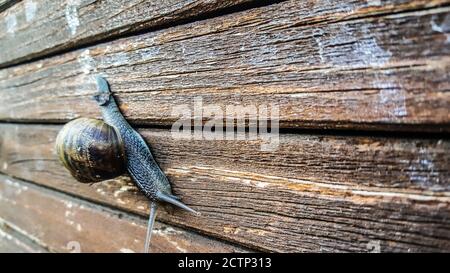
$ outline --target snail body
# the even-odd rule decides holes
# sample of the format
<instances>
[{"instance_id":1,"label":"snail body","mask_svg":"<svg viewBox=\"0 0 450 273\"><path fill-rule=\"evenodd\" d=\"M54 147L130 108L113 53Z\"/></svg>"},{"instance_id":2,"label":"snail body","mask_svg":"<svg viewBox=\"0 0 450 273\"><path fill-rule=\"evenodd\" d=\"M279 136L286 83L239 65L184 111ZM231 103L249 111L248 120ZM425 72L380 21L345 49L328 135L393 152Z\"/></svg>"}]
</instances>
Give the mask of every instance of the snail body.
<instances>
[{"instance_id":1,"label":"snail body","mask_svg":"<svg viewBox=\"0 0 450 273\"><path fill-rule=\"evenodd\" d=\"M131 127L121 113L105 79L97 76L97 84L98 92L93 98L101 108L103 121L86 118L80 118L67 123L59 133L56 142L56 150L62 163L78 181L90 183L101 181L119 176L127 172L140 190L152 201L169 203L191 212L197 213L182 203L173 195L169 181L154 159L147 144L140 134Z\"/></svg>"}]
</instances>

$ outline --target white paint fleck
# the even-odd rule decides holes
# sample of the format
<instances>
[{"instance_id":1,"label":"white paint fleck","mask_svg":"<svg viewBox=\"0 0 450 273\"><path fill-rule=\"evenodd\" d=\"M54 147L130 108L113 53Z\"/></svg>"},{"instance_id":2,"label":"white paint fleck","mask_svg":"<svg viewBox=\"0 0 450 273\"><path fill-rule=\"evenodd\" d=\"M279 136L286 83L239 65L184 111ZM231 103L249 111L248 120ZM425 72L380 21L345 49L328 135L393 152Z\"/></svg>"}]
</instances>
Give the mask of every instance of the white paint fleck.
<instances>
[{"instance_id":1,"label":"white paint fleck","mask_svg":"<svg viewBox=\"0 0 450 273\"><path fill-rule=\"evenodd\" d=\"M15 194L19 194L23 191L27 191L28 189L28 187L18 182L13 181L9 179L5 179L5 183L8 184L8 185L16 188L15 193Z\"/></svg>"},{"instance_id":2,"label":"white paint fleck","mask_svg":"<svg viewBox=\"0 0 450 273\"><path fill-rule=\"evenodd\" d=\"M406 173L409 175L411 182L416 183L427 186L430 190L434 190L438 191L445 190L445 187L440 178L438 169L435 165L435 160L433 155L429 154L426 149L421 148L419 151L419 156L414 160L410 162Z\"/></svg>"},{"instance_id":3,"label":"white paint fleck","mask_svg":"<svg viewBox=\"0 0 450 273\"><path fill-rule=\"evenodd\" d=\"M322 65L325 62L323 48L322 38L321 38L323 34L324 33L322 29L318 28L314 30L314 38L317 45L319 57L321 61Z\"/></svg>"},{"instance_id":4,"label":"white paint fleck","mask_svg":"<svg viewBox=\"0 0 450 273\"><path fill-rule=\"evenodd\" d=\"M436 23L436 19L435 16L433 16L431 22L430 22L432 30L437 32L442 33L446 36L446 43L450 43L450 34L448 33L450 30L450 15L447 15L441 24Z\"/></svg>"},{"instance_id":5,"label":"white paint fleck","mask_svg":"<svg viewBox=\"0 0 450 273\"><path fill-rule=\"evenodd\" d=\"M29 1L25 1L25 13L26 21L29 22L33 20L35 16L37 9L37 4L31 0L27 0Z\"/></svg>"},{"instance_id":6,"label":"white paint fleck","mask_svg":"<svg viewBox=\"0 0 450 273\"><path fill-rule=\"evenodd\" d=\"M104 189L99 188L95 191L102 195L103 195L107 194L102 190Z\"/></svg>"},{"instance_id":7,"label":"white paint fleck","mask_svg":"<svg viewBox=\"0 0 450 273\"><path fill-rule=\"evenodd\" d=\"M248 186L251 185L251 180L247 179L242 179L242 182L243 184Z\"/></svg>"},{"instance_id":8,"label":"white paint fleck","mask_svg":"<svg viewBox=\"0 0 450 273\"><path fill-rule=\"evenodd\" d=\"M443 30L441 26L436 24L436 21L435 23L434 18L431 22L431 24L432 30L438 32L443 33Z\"/></svg>"},{"instance_id":9,"label":"white paint fleck","mask_svg":"<svg viewBox=\"0 0 450 273\"><path fill-rule=\"evenodd\" d=\"M359 29L356 29L342 24L337 30L324 33L318 30L314 33L318 49L316 50L322 64L338 67L370 67L372 68L383 67L390 61L392 54L389 50L382 47L370 28L365 25ZM406 93L400 82L392 75L392 71L384 70L381 72L376 73L372 82L372 87L378 91L376 96L369 105L365 104L361 105L356 98L354 104L348 107L348 112L353 112L357 109L359 110L362 106L366 108L369 114L378 119L386 120L394 118L403 118L408 115L406 104ZM369 4L377 4L372 2Z\"/></svg>"},{"instance_id":10,"label":"white paint fleck","mask_svg":"<svg viewBox=\"0 0 450 273\"><path fill-rule=\"evenodd\" d=\"M2 166L3 170L5 170L9 167L8 166L7 162L4 162Z\"/></svg>"},{"instance_id":11,"label":"white paint fleck","mask_svg":"<svg viewBox=\"0 0 450 273\"><path fill-rule=\"evenodd\" d=\"M121 194L130 190L134 188L133 186L124 185L123 187L122 185L120 189L115 191L113 195L115 196L113 197L117 197Z\"/></svg>"},{"instance_id":12,"label":"white paint fleck","mask_svg":"<svg viewBox=\"0 0 450 273\"><path fill-rule=\"evenodd\" d=\"M183 233L178 230L173 229L175 228L169 227L164 227L166 228L155 229L151 232L154 234L158 234L156 235L162 236L178 234Z\"/></svg>"},{"instance_id":13,"label":"white paint fleck","mask_svg":"<svg viewBox=\"0 0 450 273\"><path fill-rule=\"evenodd\" d=\"M80 232L82 231L82 227L81 224L77 223L76 225L76 229L79 233Z\"/></svg>"},{"instance_id":14,"label":"white paint fleck","mask_svg":"<svg viewBox=\"0 0 450 273\"><path fill-rule=\"evenodd\" d=\"M84 74L88 74L92 72L97 72L96 63L96 62L92 57L90 54L90 51L91 50L87 49L83 51L78 58L78 63L80 64L82 71Z\"/></svg>"},{"instance_id":15,"label":"white paint fleck","mask_svg":"<svg viewBox=\"0 0 450 273\"><path fill-rule=\"evenodd\" d=\"M255 185L256 187L261 188L265 188L268 184L269 183L261 182L256 182Z\"/></svg>"},{"instance_id":16,"label":"white paint fleck","mask_svg":"<svg viewBox=\"0 0 450 273\"><path fill-rule=\"evenodd\" d=\"M188 251L184 248L180 247L177 241L175 241L169 240L169 241L179 252L183 253L187 253Z\"/></svg>"},{"instance_id":17,"label":"white paint fleck","mask_svg":"<svg viewBox=\"0 0 450 273\"><path fill-rule=\"evenodd\" d=\"M132 250L127 248L121 248L119 251L122 253L136 253Z\"/></svg>"},{"instance_id":18,"label":"white paint fleck","mask_svg":"<svg viewBox=\"0 0 450 273\"><path fill-rule=\"evenodd\" d=\"M367 2L368 6L381 6L381 0L368 0Z\"/></svg>"},{"instance_id":19,"label":"white paint fleck","mask_svg":"<svg viewBox=\"0 0 450 273\"><path fill-rule=\"evenodd\" d=\"M190 173L189 169L184 167L179 167L181 168L174 169L170 169L170 171L177 172L177 173L186 174Z\"/></svg>"},{"instance_id":20,"label":"white paint fleck","mask_svg":"<svg viewBox=\"0 0 450 273\"><path fill-rule=\"evenodd\" d=\"M377 76L373 82L374 88L379 89L378 98L375 107L371 108L376 111L376 115L386 119L397 118L401 118L407 116L406 99L406 95L404 90L400 83L391 81L382 80ZM390 72L388 70L384 75L388 76Z\"/></svg>"},{"instance_id":21,"label":"white paint fleck","mask_svg":"<svg viewBox=\"0 0 450 273\"><path fill-rule=\"evenodd\" d=\"M373 36L372 31L369 27L365 25L361 28L356 30L346 25L341 25L336 30L325 33L322 30L318 29L314 31L315 40L317 45L317 53L322 63L327 64L331 64L335 66L351 66L355 67L366 66L370 66L374 67L381 66L388 63L393 54L388 50L383 49L378 43L376 38ZM335 54L338 52L341 52L345 54Z\"/></svg>"},{"instance_id":22,"label":"white paint fleck","mask_svg":"<svg viewBox=\"0 0 450 273\"><path fill-rule=\"evenodd\" d=\"M65 13L66 20L71 33L71 35L75 35L78 27L80 23L78 15L78 7L81 1L77 0L69 0L66 6Z\"/></svg>"},{"instance_id":23,"label":"white paint fleck","mask_svg":"<svg viewBox=\"0 0 450 273\"><path fill-rule=\"evenodd\" d=\"M129 62L129 58L127 53L123 52L120 52L116 54L115 57L114 65L123 65L128 63Z\"/></svg>"},{"instance_id":24,"label":"white paint fleck","mask_svg":"<svg viewBox=\"0 0 450 273\"><path fill-rule=\"evenodd\" d=\"M66 201L65 203L66 207L70 209L71 208L73 207L73 203L69 201Z\"/></svg>"},{"instance_id":25,"label":"white paint fleck","mask_svg":"<svg viewBox=\"0 0 450 273\"><path fill-rule=\"evenodd\" d=\"M163 237L171 244L180 252L185 253L188 251L180 246L179 246L178 242L172 240L171 235L174 235L182 233L183 232L174 229L170 227L166 227L166 228L159 229L155 229L151 232L154 234Z\"/></svg>"},{"instance_id":26,"label":"white paint fleck","mask_svg":"<svg viewBox=\"0 0 450 273\"><path fill-rule=\"evenodd\" d=\"M159 54L160 50L159 48L155 47L149 47L151 48L146 48L142 50L139 52L141 59L145 61L145 60L149 60L149 59L153 58Z\"/></svg>"},{"instance_id":27,"label":"white paint fleck","mask_svg":"<svg viewBox=\"0 0 450 273\"><path fill-rule=\"evenodd\" d=\"M17 27L17 22L16 15L14 14L10 14L5 17L6 22L6 29L7 33L14 34L15 31Z\"/></svg>"},{"instance_id":28,"label":"white paint fleck","mask_svg":"<svg viewBox=\"0 0 450 273\"><path fill-rule=\"evenodd\" d=\"M13 237L11 235L4 232L0 229L0 237L1 237L8 240L13 240Z\"/></svg>"},{"instance_id":29,"label":"white paint fleck","mask_svg":"<svg viewBox=\"0 0 450 273\"><path fill-rule=\"evenodd\" d=\"M362 63L369 65L378 66L382 65L386 63L391 59L392 53L387 50L383 50L378 44L375 38L371 38L367 40L359 40L356 44L355 51L352 53L360 58Z\"/></svg>"},{"instance_id":30,"label":"white paint fleck","mask_svg":"<svg viewBox=\"0 0 450 273\"><path fill-rule=\"evenodd\" d=\"M287 96L294 98L303 98L311 96L310 94L306 93L290 93L292 94L287 94Z\"/></svg>"}]
</instances>

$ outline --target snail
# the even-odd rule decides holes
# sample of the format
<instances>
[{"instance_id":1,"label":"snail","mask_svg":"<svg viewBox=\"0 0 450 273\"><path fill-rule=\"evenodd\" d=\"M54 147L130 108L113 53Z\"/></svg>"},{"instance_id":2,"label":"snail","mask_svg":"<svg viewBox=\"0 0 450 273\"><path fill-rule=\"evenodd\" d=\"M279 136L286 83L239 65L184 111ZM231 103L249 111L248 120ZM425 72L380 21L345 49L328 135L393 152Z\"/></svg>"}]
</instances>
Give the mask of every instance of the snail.
<instances>
[{"instance_id":1,"label":"snail","mask_svg":"<svg viewBox=\"0 0 450 273\"><path fill-rule=\"evenodd\" d=\"M123 174L126 172L125 157L125 152L123 142L116 130L111 126L100 120L85 118L78 118L67 123L59 133L56 140L56 150L61 162L70 172L75 179L83 183L92 183L114 178Z\"/></svg>"},{"instance_id":2,"label":"snail","mask_svg":"<svg viewBox=\"0 0 450 273\"><path fill-rule=\"evenodd\" d=\"M145 247L145 252L149 251L149 245L157 208L157 203L168 203L198 215L199 213L179 201L179 198L173 195L170 183L166 176L155 161L149 148L140 134L132 128L121 113L115 100L112 95L107 80L100 76L96 76L97 92L93 97L101 109L103 121L87 118L80 118L67 123L59 133L56 140L56 149L60 160L63 164L79 182L97 182L116 177L127 172L137 186L150 201L150 209Z\"/></svg>"}]
</instances>

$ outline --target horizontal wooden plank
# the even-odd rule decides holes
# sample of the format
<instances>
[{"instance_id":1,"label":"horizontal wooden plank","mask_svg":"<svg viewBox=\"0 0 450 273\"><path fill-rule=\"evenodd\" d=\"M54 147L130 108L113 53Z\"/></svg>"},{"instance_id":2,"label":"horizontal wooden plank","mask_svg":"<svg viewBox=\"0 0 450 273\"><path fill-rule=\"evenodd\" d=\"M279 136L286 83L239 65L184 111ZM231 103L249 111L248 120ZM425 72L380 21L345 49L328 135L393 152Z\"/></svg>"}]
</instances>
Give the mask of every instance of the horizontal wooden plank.
<instances>
[{"instance_id":1,"label":"horizontal wooden plank","mask_svg":"<svg viewBox=\"0 0 450 273\"><path fill-rule=\"evenodd\" d=\"M0 253L44 253L48 251L41 247L30 240L25 238L19 234L9 226L0 218Z\"/></svg>"},{"instance_id":2,"label":"horizontal wooden plank","mask_svg":"<svg viewBox=\"0 0 450 273\"><path fill-rule=\"evenodd\" d=\"M0 216L7 223L19 228L23 232L53 252L142 252L145 238L146 226L145 219L133 216L122 211L118 211L96 205L26 183L0 174ZM160 223L156 223L152 238L152 252L241 252L246 250L220 242L177 228Z\"/></svg>"},{"instance_id":3,"label":"horizontal wooden plank","mask_svg":"<svg viewBox=\"0 0 450 273\"><path fill-rule=\"evenodd\" d=\"M100 1L92 0L72 0L68 1L40 0L25 0L15 5L0 15L0 22L7 24L5 30L0 32L0 67L13 64L34 58L73 48L130 33L167 25L192 18L202 16L241 4L250 3L252 0L228 0L224 1L190 0L159 0L155 1L129 0Z\"/></svg>"},{"instance_id":4,"label":"horizontal wooden plank","mask_svg":"<svg viewBox=\"0 0 450 273\"><path fill-rule=\"evenodd\" d=\"M29 253L28 249L21 244L21 242L10 236L4 233L0 230L0 253Z\"/></svg>"},{"instance_id":5,"label":"horizontal wooden plank","mask_svg":"<svg viewBox=\"0 0 450 273\"><path fill-rule=\"evenodd\" d=\"M234 113L226 111L227 106L279 107L280 126L287 128L332 128L423 131L450 131L449 53L447 28L450 7L431 8L450 3L446 1L389 1L373 6L367 1L340 2L329 7L329 1L289 1L278 4L162 30L95 46L47 59L7 69L0 70L0 95L3 101L0 111L0 121L63 122L78 116L99 117L99 109L90 99L96 88L91 75L102 74L108 79L126 117L135 124L160 125L169 126L180 117L175 108L185 104L192 112L195 98L202 98L204 106L216 105L230 117ZM222 119L221 115L201 116L196 111L191 118ZM247 117L253 120L259 117L251 112ZM235 113L238 118L245 118L245 112ZM428 7L423 11L404 12Z\"/></svg>"},{"instance_id":6,"label":"horizontal wooden plank","mask_svg":"<svg viewBox=\"0 0 450 273\"><path fill-rule=\"evenodd\" d=\"M381 251L450 251L450 192L449 175L450 157L449 153L450 141L442 139L403 139L379 137L292 134L280 135L278 149L268 152L261 151L261 140L239 140L231 141L180 139L168 130L154 129L145 129L140 131L152 147L155 156L172 183L175 192L185 203L201 212L202 216L195 216L176 210L171 214L160 212L159 219L166 222L191 228L204 233L265 251L367 251L367 246L378 242L381 246ZM133 185L128 176L92 185L76 183L55 157L54 142L60 126L3 124L0 127L0 168L1 172L99 202L145 215L147 211L147 201Z\"/></svg>"}]
</instances>

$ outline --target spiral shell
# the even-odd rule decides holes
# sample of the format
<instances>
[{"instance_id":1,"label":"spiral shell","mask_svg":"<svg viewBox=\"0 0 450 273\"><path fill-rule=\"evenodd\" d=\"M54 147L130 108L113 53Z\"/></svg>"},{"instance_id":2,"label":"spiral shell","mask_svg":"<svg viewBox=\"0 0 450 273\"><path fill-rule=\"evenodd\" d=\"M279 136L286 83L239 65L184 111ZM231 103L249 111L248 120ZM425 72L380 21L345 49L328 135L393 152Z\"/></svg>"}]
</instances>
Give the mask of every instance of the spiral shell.
<instances>
[{"instance_id":1,"label":"spiral shell","mask_svg":"<svg viewBox=\"0 0 450 273\"><path fill-rule=\"evenodd\" d=\"M85 183L99 182L104 180L113 178L124 174L126 170L125 152L123 143L119 135L113 127L100 120L85 118L78 118L66 124L59 133L56 140L56 150L60 160L62 163L78 181Z\"/></svg>"}]
</instances>

